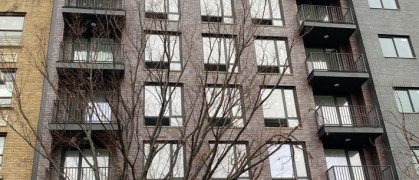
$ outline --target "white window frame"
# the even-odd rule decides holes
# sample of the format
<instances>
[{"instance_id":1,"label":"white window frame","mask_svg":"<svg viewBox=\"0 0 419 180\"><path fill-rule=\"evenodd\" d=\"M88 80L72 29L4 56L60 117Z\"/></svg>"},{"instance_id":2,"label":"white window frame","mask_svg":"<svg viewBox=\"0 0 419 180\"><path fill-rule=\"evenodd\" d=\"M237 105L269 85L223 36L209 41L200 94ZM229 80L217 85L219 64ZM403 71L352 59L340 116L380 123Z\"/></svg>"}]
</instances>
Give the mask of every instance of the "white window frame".
<instances>
[{"instance_id":1,"label":"white window frame","mask_svg":"<svg viewBox=\"0 0 419 180\"><path fill-rule=\"evenodd\" d=\"M4 82L1 82L0 85L0 107L10 107L12 106L12 102L14 87L14 82L16 74L14 71L1 70L0 75L3 79L4 77Z\"/></svg>"},{"instance_id":2,"label":"white window frame","mask_svg":"<svg viewBox=\"0 0 419 180\"><path fill-rule=\"evenodd\" d=\"M163 34L147 34L146 37L145 60L146 69L166 69L171 68L169 69L175 71L179 71L182 69L181 56L181 36L177 35Z\"/></svg>"},{"instance_id":3,"label":"white window frame","mask_svg":"<svg viewBox=\"0 0 419 180\"><path fill-rule=\"evenodd\" d=\"M288 59L287 40L271 39L258 38L254 40L256 59L259 73L282 73L286 67L285 74L291 74L290 60Z\"/></svg>"},{"instance_id":4,"label":"white window frame","mask_svg":"<svg viewBox=\"0 0 419 180\"><path fill-rule=\"evenodd\" d=\"M151 165L148 171L147 175L147 179L152 180L164 179L168 175L169 179L182 179L184 176L184 146L174 143L166 143L164 142L160 143L158 142L155 144L157 153L152 160ZM144 157L146 162L149 155L150 149L150 144L145 142L144 147ZM172 167L172 173L170 174L168 173ZM175 154L175 152L177 149L179 153ZM177 156L175 160L175 155Z\"/></svg>"},{"instance_id":5,"label":"white window frame","mask_svg":"<svg viewBox=\"0 0 419 180\"><path fill-rule=\"evenodd\" d=\"M282 12L282 0L249 0L250 10L251 15L253 24L263 25L284 26L284 24Z\"/></svg>"},{"instance_id":6,"label":"white window frame","mask_svg":"<svg viewBox=\"0 0 419 180\"><path fill-rule=\"evenodd\" d=\"M234 67L235 63L236 59L235 42L235 38L215 37L209 37L205 36L202 38L203 42L204 65L205 71L223 71L234 72L239 72L239 61L236 66L237 67ZM233 66L235 70L233 71Z\"/></svg>"},{"instance_id":7,"label":"white window frame","mask_svg":"<svg viewBox=\"0 0 419 180\"><path fill-rule=\"evenodd\" d=\"M415 56L413 51L411 42L409 37L401 36L379 36L380 47L381 47L383 54L384 57L402 58L414 58ZM404 41L409 45L409 49L408 49L411 56L402 56L400 55L400 51L402 47L398 46L399 45L395 42L395 38L396 39L403 41ZM383 44L385 39L389 40L390 38L392 42L392 44L388 44L386 45L391 45L396 54L396 56L386 56L385 53L386 50L382 48L387 44Z\"/></svg>"},{"instance_id":8,"label":"white window frame","mask_svg":"<svg viewBox=\"0 0 419 180\"><path fill-rule=\"evenodd\" d=\"M145 17L148 18L161 19L165 19L169 20L176 21L180 20L180 5L179 0L145 0Z\"/></svg>"},{"instance_id":9,"label":"white window frame","mask_svg":"<svg viewBox=\"0 0 419 180\"><path fill-rule=\"evenodd\" d=\"M234 23L234 9L233 0L200 0L201 14L201 20L204 22L215 22L230 23Z\"/></svg>"},{"instance_id":10,"label":"white window frame","mask_svg":"<svg viewBox=\"0 0 419 180\"><path fill-rule=\"evenodd\" d=\"M162 120L162 126L183 126L183 87L179 85L180 86L168 86L166 87L158 85L146 85L144 92L144 124L147 126L156 126L151 124L147 121L159 121L159 114L161 110L162 104L163 102L167 102L163 115ZM166 88L166 100L163 100L162 91L165 90L161 88Z\"/></svg>"},{"instance_id":11,"label":"white window frame","mask_svg":"<svg viewBox=\"0 0 419 180\"><path fill-rule=\"evenodd\" d=\"M297 143L299 144L291 144L285 143L283 144L270 144L267 146L269 155L269 159L270 169L272 179L287 179L285 180L293 179L297 180L300 179L304 180L309 179L307 169L307 161L305 156L303 144ZM303 168L299 168L302 166ZM299 166L296 165L299 164ZM288 173L289 174L283 174Z\"/></svg>"},{"instance_id":12,"label":"white window frame","mask_svg":"<svg viewBox=\"0 0 419 180\"><path fill-rule=\"evenodd\" d=\"M369 7L373 9L394 9L398 9L398 4L396 0L368 0ZM390 6L394 6L394 8L393 7L389 7L388 8L389 4L386 4L386 1L392 5ZM374 2L380 4L380 6L374 6Z\"/></svg>"},{"instance_id":13,"label":"white window frame","mask_svg":"<svg viewBox=\"0 0 419 180\"><path fill-rule=\"evenodd\" d=\"M300 122L299 119L299 113L297 107L297 100L294 88L279 87L274 89L270 88L265 88L261 89L262 100L266 100L262 103L264 117L265 127L294 127L298 126ZM269 121L277 121L279 126L267 126L269 123ZM292 96L292 100L288 103L287 96ZM273 99L277 97L280 99Z\"/></svg>"},{"instance_id":14,"label":"white window frame","mask_svg":"<svg viewBox=\"0 0 419 180\"><path fill-rule=\"evenodd\" d=\"M243 143L237 143L233 145L229 143L217 143L217 149L213 163L211 165L211 170L215 169L213 175L212 174L212 179L224 179L228 177L228 175L237 171L236 169L238 168L246 162L248 157L247 146L247 144ZM238 179L250 179L250 176L248 170L240 175ZM211 149L215 148L215 144L214 142L210 142L210 149ZM225 155L219 164L216 166L217 163L223 155L224 153ZM232 146L228 151L227 150L228 146Z\"/></svg>"},{"instance_id":15,"label":"white window frame","mask_svg":"<svg viewBox=\"0 0 419 180\"><path fill-rule=\"evenodd\" d=\"M10 16L0 15L0 46L21 46L22 44L23 30L24 26L25 16L23 15L16 15ZM11 34L16 34L13 36L18 36L14 38L10 38L10 33ZM19 18L19 20L13 20L13 18ZM11 18L11 22L6 20Z\"/></svg>"},{"instance_id":16,"label":"white window frame","mask_svg":"<svg viewBox=\"0 0 419 180\"><path fill-rule=\"evenodd\" d=\"M419 113L419 106L415 106L415 103L414 98L417 98L417 96L413 96L412 98L412 93L417 92L415 93L419 93L419 89L411 88L395 88L394 91L394 95L396 102L397 108L400 113ZM399 93L401 92L405 92L407 93L407 97L409 102L404 102L407 103L411 106L407 107L403 107L402 102L400 101L404 101L401 99Z\"/></svg>"},{"instance_id":17,"label":"white window frame","mask_svg":"<svg viewBox=\"0 0 419 180\"><path fill-rule=\"evenodd\" d=\"M244 125L244 115L242 97L242 91L240 87L235 88L229 87L224 89L220 87L214 86L209 86L205 88L206 98L206 103L208 106L209 122L217 126L222 126L243 127Z\"/></svg>"}]
</instances>

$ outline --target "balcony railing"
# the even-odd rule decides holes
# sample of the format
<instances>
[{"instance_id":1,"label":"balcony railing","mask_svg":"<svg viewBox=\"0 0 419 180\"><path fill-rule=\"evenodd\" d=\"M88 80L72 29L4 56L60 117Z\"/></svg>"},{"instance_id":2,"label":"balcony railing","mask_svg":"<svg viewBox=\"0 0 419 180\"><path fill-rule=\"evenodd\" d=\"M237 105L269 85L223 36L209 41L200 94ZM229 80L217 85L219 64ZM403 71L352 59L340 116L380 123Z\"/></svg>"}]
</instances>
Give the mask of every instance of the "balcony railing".
<instances>
[{"instance_id":1,"label":"balcony railing","mask_svg":"<svg viewBox=\"0 0 419 180\"><path fill-rule=\"evenodd\" d=\"M333 166L327 170L327 174L328 180L394 180L392 169L390 166L370 166L366 165L368 166Z\"/></svg>"},{"instance_id":2,"label":"balcony railing","mask_svg":"<svg viewBox=\"0 0 419 180\"><path fill-rule=\"evenodd\" d=\"M319 128L326 126L343 127L381 127L380 122L376 107L374 106L319 106L315 112L318 125Z\"/></svg>"},{"instance_id":3,"label":"balcony railing","mask_svg":"<svg viewBox=\"0 0 419 180\"><path fill-rule=\"evenodd\" d=\"M95 173L93 169L89 167L66 167L62 169L62 172L65 178L64 180L92 180L96 179L95 177ZM99 173L100 180L109 180L114 179L109 176L109 167L99 167L97 172Z\"/></svg>"},{"instance_id":4,"label":"balcony railing","mask_svg":"<svg viewBox=\"0 0 419 180\"><path fill-rule=\"evenodd\" d=\"M65 6L76 7L80 8L93 9L107 9L111 10L116 9L123 9L125 6L125 1L123 0L66 0L65 2Z\"/></svg>"},{"instance_id":5,"label":"balcony railing","mask_svg":"<svg viewBox=\"0 0 419 180\"><path fill-rule=\"evenodd\" d=\"M53 117L51 123L73 124L96 123L110 123L116 120L113 118L111 106L108 102L94 102L88 103L84 101L76 100L55 100L53 108Z\"/></svg>"},{"instance_id":6,"label":"balcony railing","mask_svg":"<svg viewBox=\"0 0 419 180\"><path fill-rule=\"evenodd\" d=\"M329 6L309 5L301 5L298 12L298 20L300 25L305 21L310 21L328 23L341 23L354 24L353 16L350 8L346 8Z\"/></svg>"},{"instance_id":7,"label":"balcony railing","mask_svg":"<svg viewBox=\"0 0 419 180\"><path fill-rule=\"evenodd\" d=\"M308 73L310 73L313 71L323 71L344 72L367 72L363 55L361 54L339 53L321 53L313 52L307 57L306 62Z\"/></svg>"},{"instance_id":8,"label":"balcony railing","mask_svg":"<svg viewBox=\"0 0 419 180\"><path fill-rule=\"evenodd\" d=\"M60 60L58 61L64 62L68 62L91 63L123 63L123 45L115 43L86 43L80 42L82 43L68 42L62 42L60 48Z\"/></svg>"}]
</instances>

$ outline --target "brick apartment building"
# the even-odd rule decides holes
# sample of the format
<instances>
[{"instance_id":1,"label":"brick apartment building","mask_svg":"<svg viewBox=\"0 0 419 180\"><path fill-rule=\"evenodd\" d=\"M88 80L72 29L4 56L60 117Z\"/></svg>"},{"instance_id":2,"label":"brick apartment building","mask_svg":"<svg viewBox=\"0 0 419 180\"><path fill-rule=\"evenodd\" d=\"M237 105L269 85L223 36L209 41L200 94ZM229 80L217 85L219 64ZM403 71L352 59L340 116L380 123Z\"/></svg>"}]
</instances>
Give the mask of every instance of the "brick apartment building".
<instances>
[{"instance_id":1,"label":"brick apartment building","mask_svg":"<svg viewBox=\"0 0 419 180\"><path fill-rule=\"evenodd\" d=\"M411 154L397 155L388 150L397 148L400 141L395 142L396 131L389 132L386 112L390 111L399 116L392 92L406 93L412 109L403 112L417 112L415 77L405 74L411 81L397 81L394 75L407 68L403 73L415 73L413 48L408 52L403 48L412 46L415 37L412 23L394 20L401 26L389 26L389 19L409 17L414 8L406 1L391 5L392 0L268 0L264 1L182 0L109 1L105 0L54 0L51 27L47 84L43 91L40 123L42 139L40 150L45 156L36 153L32 179L115 179L119 178L134 179L312 179L390 179L405 178L399 165L411 160ZM416 114L409 114L406 119L413 120ZM395 67L384 72L383 67ZM380 51L380 43L384 53L384 59ZM382 60L390 64L382 67Z\"/></svg>"}]
</instances>

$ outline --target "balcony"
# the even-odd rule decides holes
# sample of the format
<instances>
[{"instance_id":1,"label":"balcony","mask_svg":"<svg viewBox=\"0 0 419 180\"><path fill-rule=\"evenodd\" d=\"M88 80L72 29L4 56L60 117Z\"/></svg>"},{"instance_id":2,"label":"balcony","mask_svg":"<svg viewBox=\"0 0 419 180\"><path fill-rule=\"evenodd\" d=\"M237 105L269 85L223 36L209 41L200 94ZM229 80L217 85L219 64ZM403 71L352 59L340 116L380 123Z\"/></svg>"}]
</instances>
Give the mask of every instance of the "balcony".
<instances>
[{"instance_id":1,"label":"balcony","mask_svg":"<svg viewBox=\"0 0 419 180\"><path fill-rule=\"evenodd\" d=\"M65 167L60 169L61 173L66 177L64 178L60 178L58 173L57 173L55 169L51 168L49 171L51 179L55 179L76 180L91 180L96 179L95 174L92 168L88 167ZM101 180L109 180L116 179L116 177L112 172L111 168L109 167L99 167L97 172L100 179Z\"/></svg>"},{"instance_id":2,"label":"balcony","mask_svg":"<svg viewBox=\"0 0 419 180\"><path fill-rule=\"evenodd\" d=\"M112 79L116 78L118 79L122 77L125 69L123 61L123 45L115 43L88 43L62 42L60 46L60 52L59 61L56 62L56 67L60 77L66 77L66 75L73 80L79 78L70 76L76 74L87 76L85 77L91 77L90 73L92 69L97 75L106 79Z\"/></svg>"},{"instance_id":3,"label":"balcony","mask_svg":"<svg viewBox=\"0 0 419 180\"><path fill-rule=\"evenodd\" d=\"M308 81L310 85L312 85L314 91L324 91L326 92L331 91L335 92L342 91L352 91L360 88L363 83L369 79L369 73L367 72L365 63L363 55L359 54L341 53L311 53L306 60L306 63L308 75Z\"/></svg>"},{"instance_id":4,"label":"balcony","mask_svg":"<svg viewBox=\"0 0 419 180\"><path fill-rule=\"evenodd\" d=\"M299 30L299 34L303 36L304 40L307 42L315 42L320 46L338 44L348 40L348 39L356 29L356 26L353 17L352 12L350 8L346 8L329 6L307 5L304 4L300 6L297 14L298 22L300 26Z\"/></svg>"},{"instance_id":5,"label":"balcony","mask_svg":"<svg viewBox=\"0 0 419 180\"><path fill-rule=\"evenodd\" d=\"M94 102L86 103L85 101L77 100L55 100L53 108L53 115L51 120L49 124L50 130L82 130L86 129L97 130L118 130L116 119L113 115L111 105L107 102Z\"/></svg>"},{"instance_id":6,"label":"balcony","mask_svg":"<svg viewBox=\"0 0 419 180\"><path fill-rule=\"evenodd\" d=\"M322 139L324 143L328 143L337 144L342 143L346 144L355 143L361 143L370 142L370 140L373 140L379 136L383 133L383 129L381 125L379 116L377 110L375 106L319 106L315 112L317 125L318 125L318 136Z\"/></svg>"},{"instance_id":7,"label":"balcony","mask_svg":"<svg viewBox=\"0 0 419 180\"><path fill-rule=\"evenodd\" d=\"M65 3L63 7L62 6L62 11L64 15L74 14L95 15L106 15L125 16L125 13L126 14L124 9L125 5L125 1L123 0L65 0Z\"/></svg>"},{"instance_id":8,"label":"balcony","mask_svg":"<svg viewBox=\"0 0 419 180\"><path fill-rule=\"evenodd\" d=\"M391 166L379 166L367 165L365 166L333 166L327 170L327 174L328 180L395 180L392 170Z\"/></svg>"}]
</instances>

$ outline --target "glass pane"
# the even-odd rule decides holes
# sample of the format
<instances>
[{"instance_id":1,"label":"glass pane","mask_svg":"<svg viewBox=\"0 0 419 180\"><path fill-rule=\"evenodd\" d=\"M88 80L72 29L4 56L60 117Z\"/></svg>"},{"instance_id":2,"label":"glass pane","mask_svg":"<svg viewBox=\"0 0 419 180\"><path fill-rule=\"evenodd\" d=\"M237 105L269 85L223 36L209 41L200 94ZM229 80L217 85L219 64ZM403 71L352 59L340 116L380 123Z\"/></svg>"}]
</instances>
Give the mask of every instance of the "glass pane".
<instances>
[{"instance_id":1,"label":"glass pane","mask_svg":"<svg viewBox=\"0 0 419 180\"><path fill-rule=\"evenodd\" d=\"M171 95L171 105L172 115L177 116L182 116L182 91L181 93L182 88L180 87L171 87L171 92L167 92L169 93L173 93Z\"/></svg>"},{"instance_id":2,"label":"glass pane","mask_svg":"<svg viewBox=\"0 0 419 180\"><path fill-rule=\"evenodd\" d=\"M5 137L0 137L0 155L3 155L5 141ZM1 162L0 164L1 166Z\"/></svg>"},{"instance_id":3,"label":"glass pane","mask_svg":"<svg viewBox=\"0 0 419 180\"><path fill-rule=\"evenodd\" d=\"M307 174L305 161L303 147L302 145L295 145L293 146L294 154L294 159L296 166L297 175L299 178L303 177L307 177Z\"/></svg>"},{"instance_id":4,"label":"glass pane","mask_svg":"<svg viewBox=\"0 0 419 180\"><path fill-rule=\"evenodd\" d=\"M414 112L419 112L419 90L409 90L409 93L413 104L414 110Z\"/></svg>"},{"instance_id":5,"label":"glass pane","mask_svg":"<svg viewBox=\"0 0 419 180\"><path fill-rule=\"evenodd\" d=\"M226 178L233 168L232 165L234 162L234 153L231 149L234 149L232 148L229 150L231 151L226 152L226 154L219 165L217 166L212 178ZM218 144L217 150L215 156L214 162L217 162L225 152L228 145L226 144ZM214 148L214 144L210 144L210 148ZM213 168L215 167L210 167Z\"/></svg>"},{"instance_id":6,"label":"glass pane","mask_svg":"<svg viewBox=\"0 0 419 180\"><path fill-rule=\"evenodd\" d=\"M273 19L281 19L281 14L279 1L277 0L271 0L272 16Z\"/></svg>"},{"instance_id":7,"label":"glass pane","mask_svg":"<svg viewBox=\"0 0 419 180\"><path fill-rule=\"evenodd\" d=\"M225 92L219 92L222 90L219 88L206 88L206 99L209 106L209 116L212 117L216 116L217 117L223 117L224 111L226 107L224 102L220 99L223 97L223 93L224 93L224 98L226 93ZM218 109L218 113L217 111Z\"/></svg>"},{"instance_id":8,"label":"glass pane","mask_svg":"<svg viewBox=\"0 0 419 180\"><path fill-rule=\"evenodd\" d=\"M273 92L271 89L263 89L261 93L262 95L262 100L265 99L267 100L263 103L263 113L265 118L285 118L285 113L283 99L281 89L274 89ZM269 93L272 92L269 97Z\"/></svg>"},{"instance_id":9,"label":"glass pane","mask_svg":"<svg viewBox=\"0 0 419 180\"><path fill-rule=\"evenodd\" d=\"M287 109L288 117L297 117L296 105L295 104L294 91L292 90L284 90L284 93L286 104Z\"/></svg>"},{"instance_id":10,"label":"glass pane","mask_svg":"<svg viewBox=\"0 0 419 180\"><path fill-rule=\"evenodd\" d=\"M181 145L172 144L172 149L173 153L175 153L176 150L179 149L176 159L174 159L175 164L176 163L173 169L173 177L183 177L184 175L184 157L183 152L184 154L184 149L182 145L182 147L178 147ZM172 154L173 159L176 154Z\"/></svg>"},{"instance_id":11,"label":"glass pane","mask_svg":"<svg viewBox=\"0 0 419 180\"><path fill-rule=\"evenodd\" d=\"M355 166L351 168L353 177L354 180L365 180L365 177L364 170L361 166L363 165L361 160L360 155L358 151L348 151L349 160L351 165L351 166Z\"/></svg>"},{"instance_id":12,"label":"glass pane","mask_svg":"<svg viewBox=\"0 0 419 180\"><path fill-rule=\"evenodd\" d=\"M0 31L0 44L9 45L19 45L21 43L22 37L22 32L14 32L4 31Z\"/></svg>"},{"instance_id":13,"label":"glass pane","mask_svg":"<svg viewBox=\"0 0 419 180\"><path fill-rule=\"evenodd\" d=\"M389 9L397 9L397 5L395 1L396 0L382 0L382 1L384 8Z\"/></svg>"},{"instance_id":14,"label":"glass pane","mask_svg":"<svg viewBox=\"0 0 419 180\"><path fill-rule=\"evenodd\" d=\"M225 64L224 49L223 43L223 39L219 38L214 38L204 37L203 40L204 60L205 63L212 64Z\"/></svg>"},{"instance_id":15,"label":"glass pane","mask_svg":"<svg viewBox=\"0 0 419 180\"><path fill-rule=\"evenodd\" d=\"M171 69L174 70L181 70L181 67L179 66L172 66L172 63L176 63L180 64L181 58L180 54L180 50L181 42L179 36L170 36L170 41L169 58L171 65ZM167 58L165 58L165 61L167 61Z\"/></svg>"},{"instance_id":16,"label":"glass pane","mask_svg":"<svg viewBox=\"0 0 419 180\"><path fill-rule=\"evenodd\" d=\"M224 16L233 16L232 9L232 5L231 0L222 0L224 11Z\"/></svg>"},{"instance_id":17,"label":"glass pane","mask_svg":"<svg viewBox=\"0 0 419 180\"><path fill-rule=\"evenodd\" d=\"M409 58L413 57L413 56L410 45L409 40L406 38L394 38L394 42L396 46L397 51L400 58L401 57Z\"/></svg>"},{"instance_id":18,"label":"glass pane","mask_svg":"<svg viewBox=\"0 0 419 180\"><path fill-rule=\"evenodd\" d=\"M162 61L166 59L164 56L165 56L164 52L168 50L167 49L165 50L163 41L164 43L164 38L163 36L155 35L148 35L145 51L145 60L148 61L158 61L156 62Z\"/></svg>"},{"instance_id":19,"label":"glass pane","mask_svg":"<svg viewBox=\"0 0 419 180\"><path fill-rule=\"evenodd\" d=\"M316 107L317 106L335 106L335 104L334 97L332 96L321 96L315 95L314 98Z\"/></svg>"},{"instance_id":20,"label":"glass pane","mask_svg":"<svg viewBox=\"0 0 419 180\"><path fill-rule=\"evenodd\" d=\"M178 10L179 5L178 0L168 0L169 2L169 12L172 13L176 13L180 12Z\"/></svg>"},{"instance_id":21,"label":"glass pane","mask_svg":"<svg viewBox=\"0 0 419 180\"><path fill-rule=\"evenodd\" d=\"M160 86L145 86L145 116L152 117L157 117L159 114L161 110L161 106L163 102L161 94L161 90Z\"/></svg>"},{"instance_id":22,"label":"glass pane","mask_svg":"<svg viewBox=\"0 0 419 180\"><path fill-rule=\"evenodd\" d=\"M24 21L24 17L5 16L1 16L0 19L0 30L22 30L23 28Z\"/></svg>"},{"instance_id":23,"label":"glass pane","mask_svg":"<svg viewBox=\"0 0 419 180\"><path fill-rule=\"evenodd\" d=\"M216 16L221 17L222 15L220 0L201 0L201 15L206 16Z\"/></svg>"},{"instance_id":24,"label":"glass pane","mask_svg":"<svg viewBox=\"0 0 419 180\"><path fill-rule=\"evenodd\" d=\"M65 160L64 167L78 167L79 165L79 152L77 152L79 151L69 150L65 152Z\"/></svg>"},{"instance_id":25,"label":"glass pane","mask_svg":"<svg viewBox=\"0 0 419 180\"><path fill-rule=\"evenodd\" d=\"M225 39L225 40L227 52L226 51L227 55L226 60L228 61L230 65L229 66L229 71L231 72L236 59L235 54L235 43L234 39L228 38ZM238 72L239 70L239 66L237 65L234 70L236 70L233 72Z\"/></svg>"},{"instance_id":26,"label":"glass pane","mask_svg":"<svg viewBox=\"0 0 419 180\"><path fill-rule=\"evenodd\" d=\"M347 158L346 157L345 150L343 149L324 149L326 160L327 165L327 169L328 169L333 166L348 166Z\"/></svg>"},{"instance_id":27,"label":"glass pane","mask_svg":"<svg viewBox=\"0 0 419 180\"><path fill-rule=\"evenodd\" d=\"M145 0L145 10L148 12L156 12L163 13L167 12L165 10L165 0Z\"/></svg>"},{"instance_id":28,"label":"glass pane","mask_svg":"<svg viewBox=\"0 0 419 180\"><path fill-rule=\"evenodd\" d=\"M394 95L395 95L396 102L399 112L413 112L413 111L409 97L408 92L405 90L396 90Z\"/></svg>"},{"instance_id":29,"label":"glass pane","mask_svg":"<svg viewBox=\"0 0 419 180\"><path fill-rule=\"evenodd\" d=\"M269 19L271 19L269 5L269 1L267 0L250 0L251 12L252 18Z\"/></svg>"},{"instance_id":30,"label":"glass pane","mask_svg":"<svg viewBox=\"0 0 419 180\"><path fill-rule=\"evenodd\" d=\"M397 55L393 42L392 38L379 38L380 43L381 47L384 57L397 57Z\"/></svg>"},{"instance_id":31,"label":"glass pane","mask_svg":"<svg viewBox=\"0 0 419 180\"><path fill-rule=\"evenodd\" d=\"M256 40L254 41L256 53L257 65L270 66L278 66L278 62L276 57L275 42L274 40Z\"/></svg>"},{"instance_id":32,"label":"glass pane","mask_svg":"<svg viewBox=\"0 0 419 180\"><path fill-rule=\"evenodd\" d=\"M380 1L382 0L368 0L369 6L371 8L382 8L381 2Z\"/></svg>"},{"instance_id":33,"label":"glass pane","mask_svg":"<svg viewBox=\"0 0 419 180\"><path fill-rule=\"evenodd\" d=\"M293 162L291 152L290 145L288 144L283 144L276 152L269 157L270 166L271 172L271 176L274 178L293 178L294 176ZM269 153L271 153L279 147L281 145L269 145L268 148Z\"/></svg>"},{"instance_id":34,"label":"glass pane","mask_svg":"<svg viewBox=\"0 0 419 180\"><path fill-rule=\"evenodd\" d=\"M86 113L86 120L91 120L87 122L98 123L106 123L111 121L112 119L112 112L109 103L105 102L95 102L93 103L88 103L87 112L89 113Z\"/></svg>"},{"instance_id":35,"label":"glass pane","mask_svg":"<svg viewBox=\"0 0 419 180\"><path fill-rule=\"evenodd\" d=\"M412 162L413 162L416 173L417 174L419 175L419 163L417 158L419 157L419 150L417 149L412 150L413 154L412 155Z\"/></svg>"},{"instance_id":36,"label":"glass pane","mask_svg":"<svg viewBox=\"0 0 419 180\"><path fill-rule=\"evenodd\" d=\"M157 148L157 153L152 160L151 165L149 171L147 175L147 178L152 179L164 179L165 176L169 173L170 167L170 161L171 157L170 152L170 144L160 144ZM145 157L147 161L149 154L150 150L150 146L149 144L145 144Z\"/></svg>"}]
</instances>

